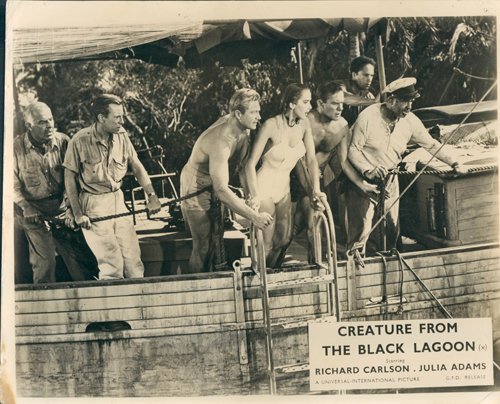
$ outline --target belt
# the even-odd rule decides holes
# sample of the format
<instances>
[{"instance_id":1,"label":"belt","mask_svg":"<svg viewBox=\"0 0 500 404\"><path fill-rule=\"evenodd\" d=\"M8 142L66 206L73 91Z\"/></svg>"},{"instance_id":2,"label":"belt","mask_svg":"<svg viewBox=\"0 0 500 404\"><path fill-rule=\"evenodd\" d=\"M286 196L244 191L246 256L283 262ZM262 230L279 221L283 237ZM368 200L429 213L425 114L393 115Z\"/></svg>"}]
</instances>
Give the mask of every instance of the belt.
<instances>
[{"instance_id":1,"label":"belt","mask_svg":"<svg viewBox=\"0 0 500 404\"><path fill-rule=\"evenodd\" d=\"M87 191L88 190L82 190L81 193L87 193L91 195L104 195L109 194L116 193L122 190L120 189L122 188L118 188L117 190L106 192L95 193Z\"/></svg>"},{"instance_id":2,"label":"belt","mask_svg":"<svg viewBox=\"0 0 500 404\"><path fill-rule=\"evenodd\" d=\"M51 195L44 198L30 200L26 199L29 202L38 202L54 200L61 199L64 197L61 195L53 194L55 195Z\"/></svg>"}]
</instances>

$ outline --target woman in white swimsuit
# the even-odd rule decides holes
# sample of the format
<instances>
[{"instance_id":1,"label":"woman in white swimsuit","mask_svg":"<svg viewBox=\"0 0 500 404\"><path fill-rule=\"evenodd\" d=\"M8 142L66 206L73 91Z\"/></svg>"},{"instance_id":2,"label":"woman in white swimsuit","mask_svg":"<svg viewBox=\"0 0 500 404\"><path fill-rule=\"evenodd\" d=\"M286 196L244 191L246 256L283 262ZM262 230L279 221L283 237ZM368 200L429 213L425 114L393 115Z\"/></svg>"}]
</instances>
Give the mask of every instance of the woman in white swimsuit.
<instances>
[{"instance_id":1,"label":"woman in white swimsuit","mask_svg":"<svg viewBox=\"0 0 500 404\"><path fill-rule=\"evenodd\" d=\"M267 267L274 268L282 249L289 244L292 227L290 188L290 173L298 161L305 155L306 165L311 176L313 196L320 194L318 165L316 160L314 143L307 115L311 108L311 91L307 86L300 84L290 84L285 90L281 104L281 113L265 121L258 133L250 153L245 169L249 194L248 202L250 206L263 212L267 212L274 216L273 224L264 229L264 241L266 249L266 261ZM256 173L256 165L261 158L262 165Z\"/></svg>"}]
</instances>

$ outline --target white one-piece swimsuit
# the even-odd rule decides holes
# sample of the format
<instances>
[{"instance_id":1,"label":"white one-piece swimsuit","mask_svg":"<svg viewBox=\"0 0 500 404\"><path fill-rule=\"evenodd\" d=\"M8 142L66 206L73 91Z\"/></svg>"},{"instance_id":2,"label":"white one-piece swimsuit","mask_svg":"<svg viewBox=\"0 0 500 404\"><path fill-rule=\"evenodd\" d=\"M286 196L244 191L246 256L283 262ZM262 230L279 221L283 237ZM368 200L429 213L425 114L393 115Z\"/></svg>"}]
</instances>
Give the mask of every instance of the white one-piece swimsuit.
<instances>
[{"instance_id":1,"label":"white one-piece swimsuit","mask_svg":"<svg viewBox=\"0 0 500 404\"><path fill-rule=\"evenodd\" d=\"M290 192L290 172L295 166L299 159L303 157L306 151L304 143L301 139L294 147L289 146L288 142L283 142L283 131L287 129L283 119L282 114L272 118L274 122L276 129L280 134L280 142L272 146L262 157L262 165L257 173L257 184L259 191L259 196L261 200L271 198L275 204Z\"/></svg>"}]
</instances>

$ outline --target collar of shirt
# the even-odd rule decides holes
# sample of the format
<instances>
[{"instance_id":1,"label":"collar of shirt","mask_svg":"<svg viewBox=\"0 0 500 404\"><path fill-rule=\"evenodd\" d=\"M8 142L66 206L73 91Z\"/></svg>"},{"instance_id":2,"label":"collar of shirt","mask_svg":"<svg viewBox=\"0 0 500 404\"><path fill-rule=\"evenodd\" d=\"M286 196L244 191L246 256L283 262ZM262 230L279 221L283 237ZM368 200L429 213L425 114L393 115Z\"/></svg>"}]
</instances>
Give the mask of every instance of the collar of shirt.
<instances>
[{"instance_id":1,"label":"collar of shirt","mask_svg":"<svg viewBox=\"0 0 500 404\"><path fill-rule=\"evenodd\" d=\"M91 127L91 144L96 143L100 144L107 148L109 147L109 146L108 142L99 138L97 134L97 123L94 123ZM110 141L109 143L114 143L117 133L113 133L110 137Z\"/></svg>"},{"instance_id":2,"label":"collar of shirt","mask_svg":"<svg viewBox=\"0 0 500 404\"><path fill-rule=\"evenodd\" d=\"M43 145L44 150L45 152L54 150L54 148L58 148L59 147L55 137L54 135L51 140L47 143ZM38 148L30 141L29 132L24 133L24 143L26 150L34 149L37 150Z\"/></svg>"}]
</instances>

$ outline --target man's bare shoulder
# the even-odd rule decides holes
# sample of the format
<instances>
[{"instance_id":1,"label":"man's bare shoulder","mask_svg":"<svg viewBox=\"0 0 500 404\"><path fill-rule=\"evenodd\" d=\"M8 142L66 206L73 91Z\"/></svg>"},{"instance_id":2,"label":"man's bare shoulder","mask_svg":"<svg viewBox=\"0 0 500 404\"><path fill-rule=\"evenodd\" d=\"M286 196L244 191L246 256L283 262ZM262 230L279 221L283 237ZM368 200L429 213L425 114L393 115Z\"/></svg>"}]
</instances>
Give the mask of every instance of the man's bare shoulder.
<instances>
[{"instance_id":1,"label":"man's bare shoulder","mask_svg":"<svg viewBox=\"0 0 500 404\"><path fill-rule=\"evenodd\" d=\"M233 129L230 124L226 121L210 127L204 132L202 134L198 140L199 145L205 154L210 155L215 154L219 155L226 150L230 151L235 141L239 136L233 133Z\"/></svg>"},{"instance_id":2,"label":"man's bare shoulder","mask_svg":"<svg viewBox=\"0 0 500 404\"><path fill-rule=\"evenodd\" d=\"M332 131L339 133L348 131L349 128L348 123L345 118L341 117L336 121L333 121L332 124Z\"/></svg>"}]
</instances>

